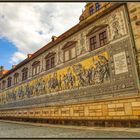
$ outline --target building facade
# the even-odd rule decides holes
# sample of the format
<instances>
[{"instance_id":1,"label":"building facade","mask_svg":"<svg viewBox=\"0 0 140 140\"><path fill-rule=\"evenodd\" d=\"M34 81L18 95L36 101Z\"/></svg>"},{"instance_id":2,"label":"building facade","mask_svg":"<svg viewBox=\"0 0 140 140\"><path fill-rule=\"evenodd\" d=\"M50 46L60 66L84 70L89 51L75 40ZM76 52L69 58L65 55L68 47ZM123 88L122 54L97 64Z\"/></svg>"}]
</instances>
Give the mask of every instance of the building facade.
<instances>
[{"instance_id":1,"label":"building facade","mask_svg":"<svg viewBox=\"0 0 140 140\"><path fill-rule=\"evenodd\" d=\"M79 23L58 37L54 36L52 37L52 41L33 54L29 54L26 59L5 73L4 74L1 66L0 89L0 118L5 119L39 120L43 120L52 123L74 124L83 125L101 125L108 126L113 125L136 126L134 121L139 122L140 120L140 95L139 86L140 50L140 3L127 3L105 2L90 2L85 5L85 9L79 19Z\"/></svg>"}]
</instances>

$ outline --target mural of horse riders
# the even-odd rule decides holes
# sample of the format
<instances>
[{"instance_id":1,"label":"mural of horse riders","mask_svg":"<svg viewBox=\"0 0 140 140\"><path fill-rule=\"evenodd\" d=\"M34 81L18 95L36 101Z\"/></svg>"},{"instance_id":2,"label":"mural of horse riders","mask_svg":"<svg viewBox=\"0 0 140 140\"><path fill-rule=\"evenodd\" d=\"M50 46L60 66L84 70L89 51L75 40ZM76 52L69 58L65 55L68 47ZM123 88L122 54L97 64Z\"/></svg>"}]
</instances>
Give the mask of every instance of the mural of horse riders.
<instances>
[{"instance_id":1,"label":"mural of horse riders","mask_svg":"<svg viewBox=\"0 0 140 140\"><path fill-rule=\"evenodd\" d=\"M33 96L38 96L44 94L46 94L59 91L68 90L81 87L88 86L103 84L103 83L111 81L110 80L109 62L106 56L101 54L99 55L91 58L83 63L84 62L80 62L71 66L65 68L64 67L65 71L61 70L61 69L53 73L48 74L40 77L36 79L31 82L27 82L27 83L20 86L13 90L13 89L7 91L2 95L0 97L0 101L4 103L5 101L7 102L11 102L15 100L21 100L25 98L29 98Z\"/></svg>"}]
</instances>

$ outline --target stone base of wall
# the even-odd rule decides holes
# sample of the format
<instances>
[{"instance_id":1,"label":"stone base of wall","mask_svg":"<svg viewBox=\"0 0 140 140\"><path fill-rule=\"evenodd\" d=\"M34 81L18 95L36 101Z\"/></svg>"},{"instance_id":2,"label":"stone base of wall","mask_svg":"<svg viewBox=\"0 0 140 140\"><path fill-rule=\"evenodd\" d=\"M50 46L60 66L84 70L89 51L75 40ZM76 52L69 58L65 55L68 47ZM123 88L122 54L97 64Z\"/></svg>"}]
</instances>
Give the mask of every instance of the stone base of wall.
<instances>
[{"instance_id":1,"label":"stone base of wall","mask_svg":"<svg viewBox=\"0 0 140 140\"><path fill-rule=\"evenodd\" d=\"M117 126L136 127L140 127L140 96L133 96L133 97L110 99L112 100L103 100L86 103L69 104L65 105L53 106L27 108L23 108L6 110L1 110L0 113L0 119L19 120L26 121L43 122L57 124L78 125L100 126Z\"/></svg>"}]
</instances>

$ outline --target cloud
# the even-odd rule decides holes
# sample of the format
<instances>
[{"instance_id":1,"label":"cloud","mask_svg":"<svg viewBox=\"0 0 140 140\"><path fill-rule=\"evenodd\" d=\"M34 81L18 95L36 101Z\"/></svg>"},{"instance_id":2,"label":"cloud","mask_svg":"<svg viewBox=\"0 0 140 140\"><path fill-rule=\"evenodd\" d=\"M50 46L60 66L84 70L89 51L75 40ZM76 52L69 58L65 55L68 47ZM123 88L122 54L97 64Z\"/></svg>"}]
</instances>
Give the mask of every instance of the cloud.
<instances>
[{"instance_id":1,"label":"cloud","mask_svg":"<svg viewBox=\"0 0 140 140\"><path fill-rule=\"evenodd\" d=\"M26 57L26 55L20 52L15 52L12 56L10 60L11 65L12 64L16 64L21 61L25 59Z\"/></svg>"},{"instance_id":2,"label":"cloud","mask_svg":"<svg viewBox=\"0 0 140 140\"><path fill-rule=\"evenodd\" d=\"M80 16L82 12L82 8L84 7L85 3L27 3L1 3L0 6L0 38L4 38L3 37L7 39L16 46L17 50L17 52L13 54L12 58L10 58L10 63L17 63L22 60L25 59L25 55L29 53L33 53L46 44L51 40L51 36L54 35L58 36L79 22L79 16Z\"/></svg>"}]
</instances>

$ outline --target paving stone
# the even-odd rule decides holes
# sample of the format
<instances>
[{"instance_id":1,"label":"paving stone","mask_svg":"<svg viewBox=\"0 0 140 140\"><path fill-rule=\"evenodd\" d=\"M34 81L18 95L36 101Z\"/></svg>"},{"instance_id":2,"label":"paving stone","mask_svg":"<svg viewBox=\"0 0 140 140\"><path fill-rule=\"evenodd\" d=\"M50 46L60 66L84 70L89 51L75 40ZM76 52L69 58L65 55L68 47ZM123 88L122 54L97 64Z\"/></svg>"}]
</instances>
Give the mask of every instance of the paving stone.
<instances>
[{"instance_id":1,"label":"paving stone","mask_svg":"<svg viewBox=\"0 0 140 140\"><path fill-rule=\"evenodd\" d=\"M57 126L53 127L47 126L47 124L43 126L43 124L41 125L30 125L26 123L18 123L20 124L14 123L4 122L0 122L0 138L139 138L140 136L140 128L135 129L131 128L104 128L96 127L98 128L90 127L61 127Z\"/></svg>"}]
</instances>

